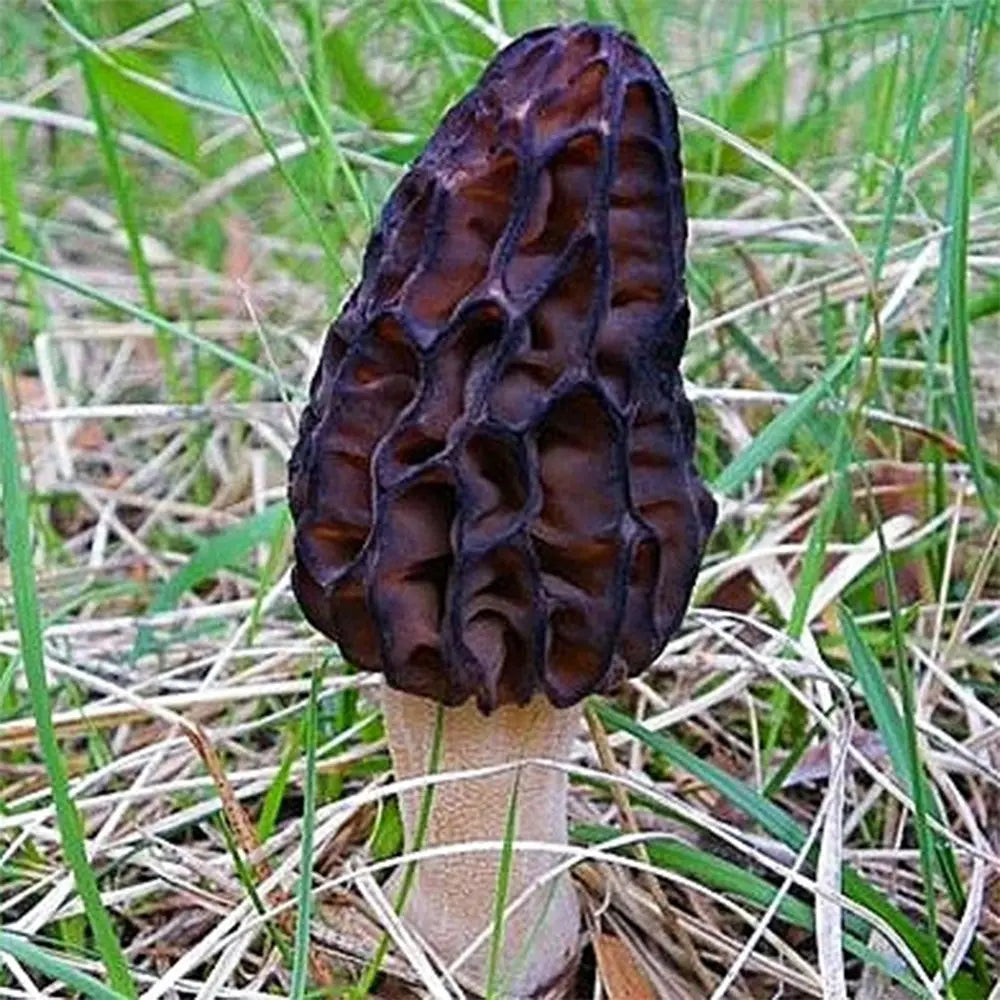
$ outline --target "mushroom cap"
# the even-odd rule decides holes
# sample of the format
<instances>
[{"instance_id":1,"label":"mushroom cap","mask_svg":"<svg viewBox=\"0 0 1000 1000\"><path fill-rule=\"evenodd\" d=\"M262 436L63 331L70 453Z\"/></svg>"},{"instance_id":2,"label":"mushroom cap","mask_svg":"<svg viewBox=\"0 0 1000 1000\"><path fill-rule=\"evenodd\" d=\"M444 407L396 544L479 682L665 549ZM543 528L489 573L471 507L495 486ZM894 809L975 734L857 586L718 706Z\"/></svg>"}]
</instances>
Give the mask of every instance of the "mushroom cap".
<instances>
[{"instance_id":1,"label":"mushroom cap","mask_svg":"<svg viewBox=\"0 0 1000 1000\"><path fill-rule=\"evenodd\" d=\"M579 24L531 31L497 55L469 94L453 107L389 199L366 250L361 281L328 331L290 464L290 502L296 529L293 586L306 617L359 667L382 672L392 687L454 706L473 696L483 712L542 693L562 708L646 669L680 624L717 511L693 466L695 419L677 370L690 323L683 276L686 228L675 101L656 67L632 39L609 27Z\"/></svg>"}]
</instances>

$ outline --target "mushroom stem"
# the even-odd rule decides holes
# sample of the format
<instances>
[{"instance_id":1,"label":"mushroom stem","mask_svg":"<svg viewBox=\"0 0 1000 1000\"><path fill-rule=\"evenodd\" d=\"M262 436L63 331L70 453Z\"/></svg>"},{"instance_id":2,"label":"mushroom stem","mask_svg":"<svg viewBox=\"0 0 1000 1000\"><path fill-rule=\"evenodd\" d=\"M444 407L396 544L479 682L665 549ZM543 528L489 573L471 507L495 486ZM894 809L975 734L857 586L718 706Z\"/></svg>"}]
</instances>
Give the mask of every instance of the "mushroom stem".
<instances>
[{"instance_id":1,"label":"mushroom stem","mask_svg":"<svg viewBox=\"0 0 1000 1000\"><path fill-rule=\"evenodd\" d=\"M458 779L435 784L431 812L423 847L502 839L516 782L516 840L567 844L567 775L558 769L529 764L494 776ZM581 714L580 708L556 710L544 696L535 697L527 706L505 705L485 717L471 700L456 708L444 708L440 772L478 768L531 758L567 761ZM579 940L580 906L567 874L563 874L541 886L505 923L496 984L505 998L557 996L575 971ZM463 853L418 862L416 877L403 911L404 920L446 964L456 959L493 919L500 857L500 851ZM382 701L396 779L426 774L435 730L438 705L428 700L386 688ZM509 904L560 861L557 853L515 849L505 903ZM490 937L455 974L464 987L483 993L488 972ZM413 849L423 789L401 792L401 808L407 850Z\"/></svg>"}]
</instances>

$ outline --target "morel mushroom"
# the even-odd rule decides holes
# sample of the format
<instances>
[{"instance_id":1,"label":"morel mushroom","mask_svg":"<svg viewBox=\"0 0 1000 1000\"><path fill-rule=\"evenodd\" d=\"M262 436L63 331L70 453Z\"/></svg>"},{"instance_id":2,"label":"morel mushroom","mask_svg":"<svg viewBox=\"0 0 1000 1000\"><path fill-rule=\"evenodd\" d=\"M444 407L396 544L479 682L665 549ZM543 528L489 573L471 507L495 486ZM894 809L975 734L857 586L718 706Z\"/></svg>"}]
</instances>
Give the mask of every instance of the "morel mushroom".
<instances>
[{"instance_id":1,"label":"morel mushroom","mask_svg":"<svg viewBox=\"0 0 1000 1000\"><path fill-rule=\"evenodd\" d=\"M452 109L392 194L365 254L362 280L329 330L290 466L290 501L296 524L294 587L306 617L357 666L386 675L384 710L396 777L425 773L438 703L444 705L443 770L567 754L585 695L610 690L651 663L682 620L716 510L693 467L694 417L677 370L690 322L684 284L685 218L675 102L654 64L628 36L586 24L532 31L498 54L471 92ZM492 919L499 857L479 852L422 863L403 917L445 961L453 961ZM506 923L501 968L505 997L537 996L571 976L578 948L580 910L569 880L562 876ZM511 772L437 786L426 846L501 839L515 783ZM517 783L517 839L565 845L567 777L558 769L530 764ZM558 862L556 854L518 850L508 891L511 900ZM402 795L404 828L411 847L421 792ZM464 968L464 982L482 988L487 946Z\"/></svg>"}]
</instances>

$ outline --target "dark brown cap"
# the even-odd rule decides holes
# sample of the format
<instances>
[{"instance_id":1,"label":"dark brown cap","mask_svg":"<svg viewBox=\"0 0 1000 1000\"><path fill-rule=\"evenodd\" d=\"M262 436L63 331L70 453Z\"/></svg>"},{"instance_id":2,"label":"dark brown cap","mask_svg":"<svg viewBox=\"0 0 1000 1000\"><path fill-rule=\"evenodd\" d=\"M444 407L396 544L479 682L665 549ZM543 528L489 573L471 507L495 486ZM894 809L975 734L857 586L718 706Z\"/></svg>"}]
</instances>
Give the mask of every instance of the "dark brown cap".
<instances>
[{"instance_id":1,"label":"dark brown cap","mask_svg":"<svg viewBox=\"0 0 1000 1000\"><path fill-rule=\"evenodd\" d=\"M631 39L608 27L577 25L533 31L497 55L473 90L452 109L391 196L365 254L362 280L328 332L290 466L290 502L296 525L294 587L307 618L360 667L383 672L392 687L454 705L474 695L483 712L544 692L556 706L567 706L645 669L681 622L717 509L693 469L694 417L677 372L690 321L684 285L685 218L676 107L656 67Z\"/></svg>"}]
</instances>

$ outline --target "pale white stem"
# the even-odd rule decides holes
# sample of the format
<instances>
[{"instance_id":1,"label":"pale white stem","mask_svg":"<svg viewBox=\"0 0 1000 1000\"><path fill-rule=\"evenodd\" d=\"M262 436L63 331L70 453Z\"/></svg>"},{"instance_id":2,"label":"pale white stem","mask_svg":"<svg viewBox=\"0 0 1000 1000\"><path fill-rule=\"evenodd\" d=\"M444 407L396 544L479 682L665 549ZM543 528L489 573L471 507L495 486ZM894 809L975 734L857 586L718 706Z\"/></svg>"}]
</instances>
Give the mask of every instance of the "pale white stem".
<instances>
[{"instance_id":1,"label":"pale white stem","mask_svg":"<svg viewBox=\"0 0 1000 1000\"><path fill-rule=\"evenodd\" d=\"M555 769L528 764L501 774L439 783L434 787L431 814L423 847L487 840L503 841L512 797L516 793L516 840L567 844L567 773ZM471 700L461 707L443 709L442 750L439 772L462 770L532 758L568 761L572 739L580 724L580 709L555 710L546 697L537 697L525 707L505 706L485 717ZM567 875L549 883L506 921L498 970L500 995L513 999L550 995L572 976L578 955L580 914L578 900ZM448 963L458 956L493 919L500 852L462 855L419 862L413 887L403 911L404 920ZM403 779L427 773L439 706L428 700L386 689L382 701L396 778ZM552 867L554 859L544 852L515 851L505 902L509 902ZM462 984L481 993L487 979L490 946L488 940L456 974ZM413 849L423 791L420 787L400 794L407 850Z\"/></svg>"}]
</instances>

